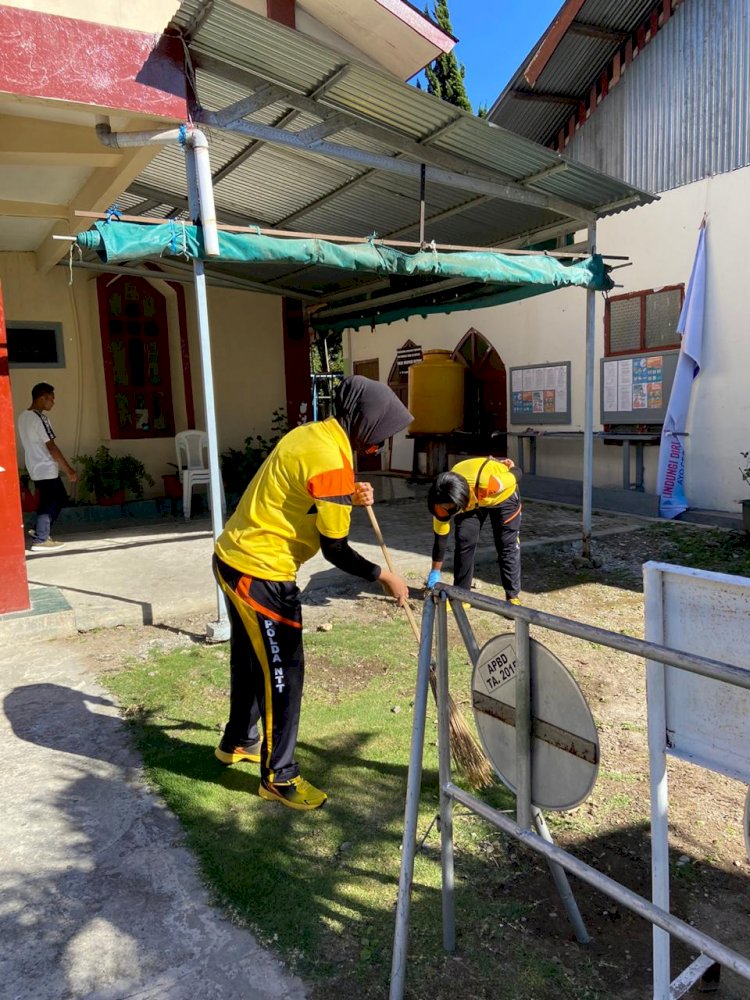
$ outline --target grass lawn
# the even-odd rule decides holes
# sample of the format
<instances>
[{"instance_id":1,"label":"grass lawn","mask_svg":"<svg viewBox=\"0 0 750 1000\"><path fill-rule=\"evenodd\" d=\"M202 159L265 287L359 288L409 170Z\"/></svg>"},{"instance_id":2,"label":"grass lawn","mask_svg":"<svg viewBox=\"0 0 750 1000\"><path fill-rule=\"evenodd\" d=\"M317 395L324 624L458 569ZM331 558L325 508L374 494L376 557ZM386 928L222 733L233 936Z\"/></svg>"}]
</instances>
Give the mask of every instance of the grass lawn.
<instances>
[{"instance_id":1,"label":"grass lawn","mask_svg":"<svg viewBox=\"0 0 750 1000\"><path fill-rule=\"evenodd\" d=\"M325 810L297 813L258 798L258 768L244 764L225 769L212 756L227 713L228 648L199 646L151 656L103 679L120 702L152 783L181 821L216 900L309 983L313 998L360 1000L387 997L394 926L416 666L416 644L404 615L391 605L375 598L361 616L351 613L328 632L306 633L307 678L297 755L304 775L331 795ZM424 845L417 855L411 913L407 996L412 1000L491 998L500 1000L594 1000L627 995L632 969L616 963L617 934L588 949L575 945L543 863L522 853L480 818L455 811L457 955L445 956L441 941L439 837L433 821L438 808L436 716L433 700L429 701L419 832ZM750 550L739 551L722 532L681 533L666 524L660 531L672 561L743 573L750 571ZM626 816L631 810L632 779L603 763L600 782L610 800L605 814ZM469 662L453 626L451 630L451 687L468 720ZM581 812L549 818L555 837L572 828L579 841L602 833L583 806ZM511 810L513 798L499 784L481 794L493 805ZM481 615L486 637L504 629L495 617ZM653 526L638 533L655 559ZM647 958L638 974L648 984ZM599 897L599 912L613 919ZM533 557L539 573L543 555Z\"/></svg>"}]
</instances>

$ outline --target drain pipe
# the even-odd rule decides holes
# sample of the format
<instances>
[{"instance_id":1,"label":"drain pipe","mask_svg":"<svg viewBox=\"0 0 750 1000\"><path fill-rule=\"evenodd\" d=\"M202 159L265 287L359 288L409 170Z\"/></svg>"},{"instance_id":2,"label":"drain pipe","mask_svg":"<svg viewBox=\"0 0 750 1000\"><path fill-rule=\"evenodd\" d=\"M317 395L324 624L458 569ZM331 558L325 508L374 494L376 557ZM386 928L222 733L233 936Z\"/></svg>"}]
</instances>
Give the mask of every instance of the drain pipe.
<instances>
[{"instance_id":1,"label":"drain pipe","mask_svg":"<svg viewBox=\"0 0 750 1000\"><path fill-rule=\"evenodd\" d=\"M189 205L191 219L202 224L205 257L218 257L220 252L208 144L205 134L197 129L185 126L159 131L112 133L108 118L99 118L96 124L96 134L103 144L112 148L157 145L179 142L185 147ZM220 471L210 343L210 333L207 302L207 294L203 259L193 258L193 269L208 445L212 526L215 541L223 529L222 488ZM221 642L229 640L230 627L222 591L216 586L217 620L207 624L207 642Z\"/></svg>"},{"instance_id":2,"label":"drain pipe","mask_svg":"<svg viewBox=\"0 0 750 1000\"><path fill-rule=\"evenodd\" d=\"M108 117L99 117L96 122L95 129L99 141L107 147L119 149L128 147L162 145L178 142L195 153L195 169L198 198L198 205L190 210L194 222L200 221L203 233L204 253L206 257L218 257L220 253L216 213L210 165L208 142L204 133L198 129L183 125L172 129L153 131L129 132L112 132Z\"/></svg>"}]
</instances>

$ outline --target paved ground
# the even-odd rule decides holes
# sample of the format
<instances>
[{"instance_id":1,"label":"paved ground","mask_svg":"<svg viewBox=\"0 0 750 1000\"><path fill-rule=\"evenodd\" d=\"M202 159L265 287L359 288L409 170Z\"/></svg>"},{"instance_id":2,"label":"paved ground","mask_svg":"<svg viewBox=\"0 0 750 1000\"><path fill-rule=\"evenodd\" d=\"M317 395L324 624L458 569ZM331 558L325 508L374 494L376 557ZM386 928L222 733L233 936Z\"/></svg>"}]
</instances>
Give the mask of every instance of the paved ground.
<instances>
[{"instance_id":1,"label":"paved ground","mask_svg":"<svg viewBox=\"0 0 750 1000\"><path fill-rule=\"evenodd\" d=\"M55 535L66 547L54 553L28 553L27 568L34 609L33 614L0 617L0 641L74 634L79 631L122 624L151 624L205 611L208 619L217 617L217 595L211 572L212 535L208 517L187 522L170 518L162 521L136 524L105 522L87 529ZM432 539L430 518L425 506L426 486L410 486L404 479L375 478L377 503L374 510L395 564L417 587L429 569ZM525 547L550 539L581 539L581 513L575 508L530 501L526 503L522 539ZM348 579L318 555L302 567L298 581L309 597L321 589L334 590ZM359 551L368 558L382 564L383 558L364 510L354 510L351 536ZM630 515L594 512L594 532L627 529L644 521ZM489 529L482 533L476 562L496 558Z\"/></svg>"},{"instance_id":2,"label":"paved ground","mask_svg":"<svg viewBox=\"0 0 750 1000\"><path fill-rule=\"evenodd\" d=\"M304 997L304 986L259 947L250 934L237 928L210 906L175 819L148 789L113 705L96 680L75 642L55 638L98 627L134 623L158 623L196 613L216 618L215 591L209 568L212 544L208 520L98 529L66 537L66 548L55 554L28 554L28 573L35 597L36 613L0 618L0 690L4 711L0 723L0 754L3 760L0 895L0 994L9 1000L126 1000L265 1000ZM428 570L431 533L420 487L414 492L390 483L386 503L376 504L376 514L397 566L418 587ZM527 547L546 538L580 538L580 512L536 503L527 505L524 535ZM347 579L318 557L306 565L299 581L310 603L320 603ZM382 563L365 511L356 511L353 535L362 554ZM631 517L596 515L595 530L627 530L640 522ZM479 559L494 559L489 531Z\"/></svg>"},{"instance_id":3,"label":"paved ground","mask_svg":"<svg viewBox=\"0 0 750 1000\"><path fill-rule=\"evenodd\" d=\"M0 656L4 711L0 726L0 752L3 762L0 893L0 995L6 1000L126 1000L272 1000L302 1000L305 988L246 933L211 908L175 818L145 786L139 760L129 744L116 710L68 641L54 640L6 647Z\"/></svg>"}]
</instances>

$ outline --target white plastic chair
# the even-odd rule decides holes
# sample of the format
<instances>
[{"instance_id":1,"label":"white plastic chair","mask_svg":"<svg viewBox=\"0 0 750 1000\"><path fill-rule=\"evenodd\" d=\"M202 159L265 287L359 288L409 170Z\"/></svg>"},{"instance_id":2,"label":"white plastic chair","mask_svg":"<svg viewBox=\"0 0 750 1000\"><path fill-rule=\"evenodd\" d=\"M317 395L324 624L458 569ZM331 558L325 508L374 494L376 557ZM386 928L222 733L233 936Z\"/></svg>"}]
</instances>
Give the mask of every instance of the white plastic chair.
<instances>
[{"instance_id":1,"label":"white plastic chair","mask_svg":"<svg viewBox=\"0 0 750 1000\"><path fill-rule=\"evenodd\" d=\"M208 464L208 437L206 432L197 430L187 430L179 432L175 435L175 442L177 457L178 474L183 487L183 512L185 520L189 520L191 515L191 507L192 491L194 486L204 484L208 486L210 495L210 470ZM221 500L222 510L225 514L226 506L223 486L221 482Z\"/></svg>"}]
</instances>

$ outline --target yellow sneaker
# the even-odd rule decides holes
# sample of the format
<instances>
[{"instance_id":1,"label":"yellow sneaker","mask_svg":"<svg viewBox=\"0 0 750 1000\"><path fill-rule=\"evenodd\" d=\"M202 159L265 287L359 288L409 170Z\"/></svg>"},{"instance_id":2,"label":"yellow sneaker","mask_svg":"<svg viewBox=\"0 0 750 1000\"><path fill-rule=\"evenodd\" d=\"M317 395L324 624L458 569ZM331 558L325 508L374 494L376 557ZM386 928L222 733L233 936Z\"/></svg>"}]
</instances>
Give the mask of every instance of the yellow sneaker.
<instances>
[{"instance_id":1,"label":"yellow sneaker","mask_svg":"<svg viewBox=\"0 0 750 1000\"><path fill-rule=\"evenodd\" d=\"M521 605L521 601L519 597L514 597L509 599L509 603L517 606Z\"/></svg>"},{"instance_id":2,"label":"yellow sneaker","mask_svg":"<svg viewBox=\"0 0 750 1000\"><path fill-rule=\"evenodd\" d=\"M312 785L301 776L297 776L288 782L280 783L271 783L261 779L259 794L262 799L269 801L277 801L290 808L298 810L312 810L323 806L327 799L327 794Z\"/></svg>"},{"instance_id":3,"label":"yellow sneaker","mask_svg":"<svg viewBox=\"0 0 750 1000\"><path fill-rule=\"evenodd\" d=\"M221 744L215 749L214 754L216 758L223 764L228 766L240 762L260 763L261 758L260 754L261 746L261 742L259 741L254 744L244 746L240 745L227 750Z\"/></svg>"}]
</instances>

